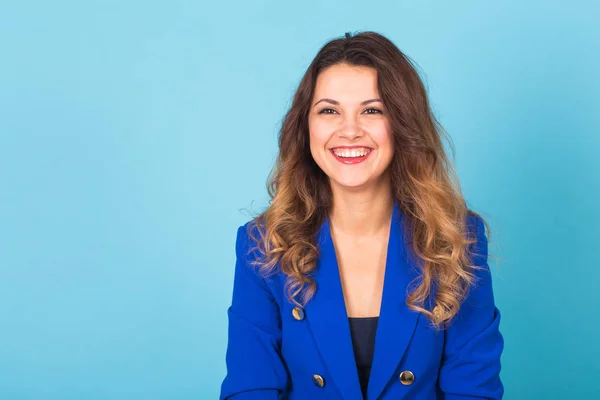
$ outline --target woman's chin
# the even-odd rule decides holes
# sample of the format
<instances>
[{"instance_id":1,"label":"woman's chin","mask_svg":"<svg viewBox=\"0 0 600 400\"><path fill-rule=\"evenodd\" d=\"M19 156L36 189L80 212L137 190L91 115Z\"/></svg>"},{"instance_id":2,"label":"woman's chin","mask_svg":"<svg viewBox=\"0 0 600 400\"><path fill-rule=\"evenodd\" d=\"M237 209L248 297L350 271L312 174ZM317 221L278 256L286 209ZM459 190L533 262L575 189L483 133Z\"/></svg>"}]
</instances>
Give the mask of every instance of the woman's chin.
<instances>
[{"instance_id":1,"label":"woman's chin","mask_svg":"<svg viewBox=\"0 0 600 400\"><path fill-rule=\"evenodd\" d=\"M361 188L365 188L369 186L370 180L366 179L359 179L354 178L350 179L333 179L335 183L340 189L353 190L360 190Z\"/></svg>"}]
</instances>

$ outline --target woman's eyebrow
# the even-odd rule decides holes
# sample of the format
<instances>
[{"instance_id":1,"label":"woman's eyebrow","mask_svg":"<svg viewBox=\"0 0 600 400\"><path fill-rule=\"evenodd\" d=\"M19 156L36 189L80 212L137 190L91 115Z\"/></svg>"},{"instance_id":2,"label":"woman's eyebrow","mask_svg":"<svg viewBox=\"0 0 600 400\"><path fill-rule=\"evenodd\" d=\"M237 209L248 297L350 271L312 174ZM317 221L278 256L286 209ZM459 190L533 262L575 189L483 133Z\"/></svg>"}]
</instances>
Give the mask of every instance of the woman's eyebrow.
<instances>
[{"instance_id":1,"label":"woman's eyebrow","mask_svg":"<svg viewBox=\"0 0 600 400\"><path fill-rule=\"evenodd\" d=\"M335 105L339 105L340 104L338 101L328 98L323 98L316 102L314 105L315 106L320 102L327 102ZM372 99L366 100L360 103L361 105L365 105L374 102L382 102L382 100L377 98L376 99Z\"/></svg>"}]
</instances>

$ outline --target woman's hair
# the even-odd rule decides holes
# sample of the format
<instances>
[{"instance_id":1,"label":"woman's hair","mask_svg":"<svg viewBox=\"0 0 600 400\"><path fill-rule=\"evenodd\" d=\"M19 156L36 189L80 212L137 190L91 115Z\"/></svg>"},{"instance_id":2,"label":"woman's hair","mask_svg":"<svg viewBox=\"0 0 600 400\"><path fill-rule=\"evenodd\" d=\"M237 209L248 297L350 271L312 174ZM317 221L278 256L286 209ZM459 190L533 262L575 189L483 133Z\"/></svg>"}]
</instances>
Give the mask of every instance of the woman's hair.
<instances>
[{"instance_id":1,"label":"woman's hair","mask_svg":"<svg viewBox=\"0 0 600 400\"><path fill-rule=\"evenodd\" d=\"M378 33L368 31L332 40L322 47L308 68L294 95L291 107L283 119L278 138L279 153L275 164L269 175L267 185L270 201L268 208L253 219L248 226L249 235L256 243L262 257L254 262L264 277L280 269L286 276L286 296L290 302L303 307L316 292L316 284L309 274L315 269L318 253L315 235L331 210L332 194L328 177L313 160L309 145L308 117L318 74L326 68L338 64L373 67L377 72L377 86L389 118L394 149L394 155L389 168L393 196L406 216L415 253L422 261L421 272L406 300L408 308L423 313L438 329L443 322L446 327L458 311L461 303L475 278L469 246L476 240L467 236L467 213L481 218L489 231L488 223L476 213L467 208L453 167L444 151L441 136L447 134L432 113L425 88L411 60L396 47L390 40ZM428 309L428 303L437 305L436 313ZM253 236L253 230L258 231L260 238ZM450 140L453 158L454 149Z\"/></svg>"}]
</instances>

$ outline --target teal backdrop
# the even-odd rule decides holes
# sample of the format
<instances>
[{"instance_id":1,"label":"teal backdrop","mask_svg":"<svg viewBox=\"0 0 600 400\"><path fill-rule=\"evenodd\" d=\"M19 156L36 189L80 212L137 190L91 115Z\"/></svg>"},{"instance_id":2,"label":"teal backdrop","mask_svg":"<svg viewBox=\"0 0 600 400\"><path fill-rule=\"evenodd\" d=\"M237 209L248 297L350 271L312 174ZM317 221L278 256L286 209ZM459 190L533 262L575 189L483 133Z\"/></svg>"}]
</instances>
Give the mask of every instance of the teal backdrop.
<instances>
[{"instance_id":1,"label":"teal backdrop","mask_svg":"<svg viewBox=\"0 0 600 400\"><path fill-rule=\"evenodd\" d=\"M346 1L72 1L4 1L0 7L0 399L216 399L225 373L226 311L231 297L236 229L267 204L266 179L276 155L277 130L303 72L322 44L349 31L375 30L387 36L419 65L435 112L457 147L455 163L468 204L491 222L490 261L506 345L502 373L507 399L590 399L600 395L600 289L600 154L600 4L595 1Z\"/></svg>"}]
</instances>

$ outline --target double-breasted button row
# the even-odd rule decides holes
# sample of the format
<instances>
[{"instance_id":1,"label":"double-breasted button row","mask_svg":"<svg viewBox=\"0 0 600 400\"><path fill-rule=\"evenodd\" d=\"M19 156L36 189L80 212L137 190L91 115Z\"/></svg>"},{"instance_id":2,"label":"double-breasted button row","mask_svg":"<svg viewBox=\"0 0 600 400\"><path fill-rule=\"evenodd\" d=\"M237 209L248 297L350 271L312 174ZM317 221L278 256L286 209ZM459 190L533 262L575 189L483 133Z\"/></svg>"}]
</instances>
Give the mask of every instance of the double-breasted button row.
<instances>
[{"instance_id":1,"label":"double-breasted button row","mask_svg":"<svg viewBox=\"0 0 600 400\"><path fill-rule=\"evenodd\" d=\"M411 385L414 381L415 378L413 373L411 371L407 370L403 371L402 371L399 376L400 382L404 385Z\"/></svg>"},{"instance_id":2,"label":"double-breasted button row","mask_svg":"<svg viewBox=\"0 0 600 400\"><path fill-rule=\"evenodd\" d=\"M303 320L305 316L304 310L300 307L294 307L292 310L292 314L295 319L298 320Z\"/></svg>"},{"instance_id":3,"label":"double-breasted button row","mask_svg":"<svg viewBox=\"0 0 600 400\"><path fill-rule=\"evenodd\" d=\"M399 376L400 382L404 385L411 385L414 381L415 378L413 373L408 370L406 370L401 372ZM322 388L325 386L325 380L322 376L318 374L314 374L312 380L313 378L313 382L317 387Z\"/></svg>"},{"instance_id":4,"label":"double-breasted button row","mask_svg":"<svg viewBox=\"0 0 600 400\"><path fill-rule=\"evenodd\" d=\"M292 309L292 315L295 319L299 321L304 319L305 317L305 313L303 309L304 308L298 307L297 306ZM325 380L322 376L318 374L314 374L312 378L313 382L317 387L322 388L325 386Z\"/></svg>"},{"instance_id":5,"label":"double-breasted button row","mask_svg":"<svg viewBox=\"0 0 600 400\"><path fill-rule=\"evenodd\" d=\"M406 370L401 372L399 376L400 382L404 385L411 385L414 381L415 378L413 372ZM299 321L305 319L305 313L303 308L297 306L292 309L292 314L294 318ZM325 386L325 380L322 376L318 374L314 374L312 378L313 382L317 387L322 388ZM439 313L439 307L434 308L434 313Z\"/></svg>"}]
</instances>

